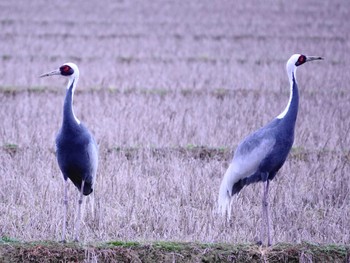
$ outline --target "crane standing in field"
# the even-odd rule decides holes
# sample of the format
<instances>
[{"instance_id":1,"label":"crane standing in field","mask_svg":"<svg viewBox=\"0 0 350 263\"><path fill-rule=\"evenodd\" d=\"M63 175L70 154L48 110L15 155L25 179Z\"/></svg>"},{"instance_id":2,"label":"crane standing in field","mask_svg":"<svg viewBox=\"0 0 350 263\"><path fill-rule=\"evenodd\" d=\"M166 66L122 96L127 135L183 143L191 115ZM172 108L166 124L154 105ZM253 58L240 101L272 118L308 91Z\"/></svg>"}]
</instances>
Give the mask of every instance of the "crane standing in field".
<instances>
[{"instance_id":1,"label":"crane standing in field","mask_svg":"<svg viewBox=\"0 0 350 263\"><path fill-rule=\"evenodd\" d=\"M233 195L237 194L244 186L261 181L263 182L262 215L261 235L259 243L263 243L264 226L267 226L268 245L271 245L271 241L269 227L268 199L269 181L273 179L278 171L284 163L290 151L294 141L294 134L295 124L297 117L299 100L298 87L296 79L296 70L298 66L310 61L324 59L320 57L293 54L287 62L286 67L290 85L290 96L288 104L282 113L265 126L252 133L239 144L234 154L234 157L225 174L222 181L219 192L219 208L224 215L227 211L229 217L231 214L231 203Z\"/></svg>"},{"instance_id":2,"label":"crane standing in field","mask_svg":"<svg viewBox=\"0 0 350 263\"><path fill-rule=\"evenodd\" d=\"M68 77L68 82L63 109L63 119L62 126L56 138L56 147L57 161L64 178L64 208L63 221L62 242L65 242L66 226L66 222L68 203L67 191L68 177L78 189L80 193L79 195L78 214L75 226L75 241L79 241L79 233L81 217L81 208L83 195L88 195L92 193L98 165L98 149L94 137L90 132L80 121L75 115L73 109L73 99L74 93L79 77L79 68L73 63L65 63L58 69L40 76L43 77L57 75Z\"/></svg>"}]
</instances>

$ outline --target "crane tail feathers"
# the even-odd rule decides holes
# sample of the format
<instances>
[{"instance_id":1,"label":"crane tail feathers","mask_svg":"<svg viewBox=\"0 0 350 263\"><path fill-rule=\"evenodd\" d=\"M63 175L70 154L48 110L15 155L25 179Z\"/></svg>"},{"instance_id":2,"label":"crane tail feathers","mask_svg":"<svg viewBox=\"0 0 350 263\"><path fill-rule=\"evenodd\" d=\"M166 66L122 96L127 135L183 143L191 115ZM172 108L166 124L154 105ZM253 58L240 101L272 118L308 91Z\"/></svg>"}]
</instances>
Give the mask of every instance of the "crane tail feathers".
<instances>
[{"instance_id":1,"label":"crane tail feathers","mask_svg":"<svg viewBox=\"0 0 350 263\"><path fill-rule=\"evenodd\" d=\"M232 217L231 216L231 214L232 204L231 206L232 200L232 186L230 182L230 178L232 177L232 165L231 163L225 174L221 183L219 192L218 203L218 210L224 217L226 213L228 218Z\"/></svg>"}]
</instances>

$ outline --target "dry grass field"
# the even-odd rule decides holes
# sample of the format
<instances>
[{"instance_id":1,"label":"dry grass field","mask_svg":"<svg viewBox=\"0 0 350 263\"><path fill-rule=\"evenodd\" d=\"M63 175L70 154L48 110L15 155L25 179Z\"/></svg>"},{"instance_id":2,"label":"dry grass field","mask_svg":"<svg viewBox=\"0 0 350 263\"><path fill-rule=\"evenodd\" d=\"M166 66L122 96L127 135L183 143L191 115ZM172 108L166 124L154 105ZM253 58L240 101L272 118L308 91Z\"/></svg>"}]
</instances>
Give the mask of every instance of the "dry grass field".
<instances>
[{"instance_id":1,"label":"dry grass field","mask_svg":"<svg viewBox=\"0 0 350 263\"><path fill-rule=\"evenodd\" d=\"M233 215L229 222L217 214L216 207L219 185L234 150L241 139L279 114L288 102L289 88L285 68L286 60L294 53L323 56L326 60L308 64L297 69L300 92L300 106L293 151L271 186L270 200L273 241L293 243L307 242L345 245L350 243L350 76L349 72L350 50L350 2L346 0L324 1L228 1L171 1L167 0L145 1L57 1L0 1L0 237L24 241L59 240L62 227L63 178L59 171L54 152L54 139L61 123L66 80L58 77L39 79L39 75L70 61L75 62L81 70L74 105L76 114L93 132L99 144L100 160L92 210L92 197L87 198L81 240L86 243L114 240L131 241L169 241L217 243L254 243L260 232L262 184L246 187L234 200ZM68 238L72 240L74 217L78 194L71 183L69 190Z\"/></svg>"}]
</instances>

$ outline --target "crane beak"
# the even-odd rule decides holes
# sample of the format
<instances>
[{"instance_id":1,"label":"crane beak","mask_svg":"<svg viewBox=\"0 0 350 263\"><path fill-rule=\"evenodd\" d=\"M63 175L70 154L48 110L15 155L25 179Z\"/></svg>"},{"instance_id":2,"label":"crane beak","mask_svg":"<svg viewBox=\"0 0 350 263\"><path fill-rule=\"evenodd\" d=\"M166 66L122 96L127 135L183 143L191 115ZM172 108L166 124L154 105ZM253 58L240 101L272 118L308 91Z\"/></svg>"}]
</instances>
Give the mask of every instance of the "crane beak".
<instances>
[{"instance_id":1,"label":"crane beak","mask_svg":"<svg viewBox=\"0 0 350 263\"><path fill-rule=\"evenodd\" d=\"M52 71L41 75L39 76L40 78L54 75L61 75L61 73L59 69Z\"/></svg>"},{"instance_id":2,"label":"crane beak","mask_svg":"<svg viewBox=\"0 0 350 263\"><path fill-rule=\"evenodd\" d=\"M306 56L306 61L304 62L307 62L317 60L323 60L324 58L323 57L315 56Z\"/></svg>"}]
</instances>

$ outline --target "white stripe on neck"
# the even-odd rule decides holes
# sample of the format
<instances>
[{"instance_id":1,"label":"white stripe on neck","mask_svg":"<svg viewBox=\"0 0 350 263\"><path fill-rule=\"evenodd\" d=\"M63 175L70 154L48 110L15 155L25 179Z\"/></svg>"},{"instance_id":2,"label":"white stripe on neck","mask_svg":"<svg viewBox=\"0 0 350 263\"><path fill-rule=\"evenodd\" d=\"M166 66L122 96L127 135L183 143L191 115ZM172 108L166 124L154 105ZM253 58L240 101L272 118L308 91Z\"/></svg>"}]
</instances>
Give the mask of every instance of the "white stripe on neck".
<instances>
[{"instance_id":1,"label":"white stripe on neck","mask_svg":"<svg viewBox=\"0 0 350 263\"><path fill-rule=\"evenodd\" d=\"M72 93L71 107L73 116L77 124L80 125L80 123L81 123L79 119L75 116L73 106L73 99L75 90L78 80L78 78L73 78L74 74L69 80L68 84L67 89L69 89L73 82Z\"/></svg>"},{"instance_id":2,"label":"white stripe on neck","mask_svg":"<svg viewBox=\"0 0 350 263\"><path fill-rule=\"evenodd\" d=\"M288 112L291 104L294 93L293 95L293 75L294 77L294 81L296 81L296 67L295 67L290 71L292 72L287 72L288 74L290 85L290 95L288 103L286 107L283 112L282 112L275 118L282 119L283 119Z\"/></svg>"},{"instance_id":3,"label":"white stripe on neck","mask_svg":"<svg viewBox=\"0 0 350 263\"><path fill-rule=\"evenodd\" d=\"M288 103L286 107L283 112L282 112L276 117L279 119L280 119L284 118L287 113L289 110L291 103L293 95L293 84L291 84L290 93L290 95Z\"/></svg>"}]
</instances>

